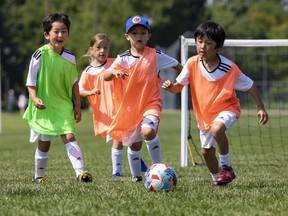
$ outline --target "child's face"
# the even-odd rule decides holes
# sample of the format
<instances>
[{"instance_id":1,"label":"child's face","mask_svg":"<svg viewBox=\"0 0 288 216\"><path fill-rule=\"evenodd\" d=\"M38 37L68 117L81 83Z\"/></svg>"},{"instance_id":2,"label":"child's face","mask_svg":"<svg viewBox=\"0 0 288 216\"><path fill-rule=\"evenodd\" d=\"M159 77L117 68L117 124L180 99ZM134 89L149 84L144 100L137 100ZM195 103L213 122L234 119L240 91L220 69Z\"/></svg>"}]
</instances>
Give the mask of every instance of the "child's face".
<instances>
[{"instance_id":1,"label":"child's face","mask_svg":"<svg viewBox=\"0 0 288 216\"><path fill-rule=\"evenodd\" d=\"M130 41L131 47L137 50L141 50L144 49L148 41L151 36L151 33L149 33L148 29L141 25L134 25L125 36L128 41Z\"/></svg>"},{"instance_id":2,"label":"child's face","mask_svg":"<svg viewBox=\"0 0 288 216\"><path fill-rule=\"evenodd\" d=\"M217 56L217 52L219 51L219 48L216 48L217 46L216 42L213 40L207 37L207 35L205 35L202 37L198 36L196 39L196 48L198 55L199 55L203 58L201 59L209 59L213 58Z\"/></svg>"},{"instance_id":3,"label":"child's face","mask_svg":"<svg viewBox=\"0 0 288 216\"><path fill-rule=\"evenodd\" d=\"M105 39L95 43L90 49L95 61L97 61L99 63L103 63L107 60L109 53L109 42Z\"/></svg>"},{"instance_id":4,"label":"child's face","mask_svg":"<svg viewBox=\"0 0 288 216\"><path fill-rule=\"evenodd\" d=\"M55 52L60 53L61 53L64 46L68 38L69 34L68 30L66 26L63 22L56 21L52 23L52 28L48 35L45 31L44 34L45 39L49 40L49 45Z\"/></svg>"}]
</instances>

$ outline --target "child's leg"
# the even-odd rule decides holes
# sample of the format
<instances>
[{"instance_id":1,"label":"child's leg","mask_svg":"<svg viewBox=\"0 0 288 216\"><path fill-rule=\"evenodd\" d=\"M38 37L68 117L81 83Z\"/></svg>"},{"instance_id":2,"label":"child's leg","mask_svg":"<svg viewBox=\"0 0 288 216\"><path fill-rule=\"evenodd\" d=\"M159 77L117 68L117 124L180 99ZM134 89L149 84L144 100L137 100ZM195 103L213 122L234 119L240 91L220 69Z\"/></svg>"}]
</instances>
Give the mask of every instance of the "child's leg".
<instances>
[{"instance_id":1,"label":"child's leg","mask_svg":"<svg viewBox=\"0 0 288 216\"><path fill-rule=\"evenodd\" d=\"M218 160L217 159L215 155L216 151L214 147L210 147L212 148L203 148L202 147L201 152L204 158L206 164L211 174L216 176L219 172Z\"/></svg>"},{"instance_id":2,"label":"child's leg","mask_svg":"<svg viewBox=\"0 0 288 216\"><path fill-rule=\"evenodd\" d=\"M67 134L65 135L61 135L62 140L65 145L67 152L68 156L77 176L78 176L83 172L84 168L84 164L80 147L79 147L74 135L72 134Z\"/></svg>"},{"instance_id":3,"label":"child's leg","mask_svg":"<svg viewBox=\"0 0 288 216\"><path fill-rule=\"evenodd\" d=\"M226 130L230 128L237 120L237 117L235 113L228 111L224 111L219 114L214 120L214 121L211 126L210 131L211 134L217 143L219 154L220 167L231 167L231 164L229 150L229 146L228 139L226 135Z\"/></svg>"},{"instance_id":4,"label":"child's leg","mask_svg":"<svg viewBox=\"0 0 288 216\"><path fill-rule=\"evenodd\" d=\"M48 160L48 152L50 148L51 144L51 142L49 141L44 141L38 140L38 147L36 148L35 155L35 174L34 179L46 177L46 171Z\"/></svg>"},{"instance_id":5,"label":"child's leg","mask_svg":"<svg viewBox=\"0 0 288 216\"><path fill-rule=\"evenodd\" d=\"M146 116L143 121L141 125L142 131L143 136L149 153L151 159L153 164L156 163L160 163L162 162L161 151L161 147L159 138L156 132L156 130L158 126L159 121L157 117L153 116Z\"/></svg>"},{"instance_id":6,"label":"child's leg","mask_svg":"<svg viewBox=\"0 0 288 216\"><path fill-rule=\"evenodd\" d=\"M123 175L122 170L123 152L123 146L121 142L114 140L113 141L111 150L112 168L112 176L114 177L121 176Z\"/></svg>"},{"instance_id":7,"label":"child's leg","mask_svg":"<svg viewBox=\"0 0 288 216\"><path fill-rule=\"evenodd\" d=\"M131 173L133 177L141 177L141 155L142 141L136 143L134 143L130 146L129 146L127 151L128 159L129 164ZM143 179L139 179L139 181L141 180Z\"/></svg>"}]
</instances>

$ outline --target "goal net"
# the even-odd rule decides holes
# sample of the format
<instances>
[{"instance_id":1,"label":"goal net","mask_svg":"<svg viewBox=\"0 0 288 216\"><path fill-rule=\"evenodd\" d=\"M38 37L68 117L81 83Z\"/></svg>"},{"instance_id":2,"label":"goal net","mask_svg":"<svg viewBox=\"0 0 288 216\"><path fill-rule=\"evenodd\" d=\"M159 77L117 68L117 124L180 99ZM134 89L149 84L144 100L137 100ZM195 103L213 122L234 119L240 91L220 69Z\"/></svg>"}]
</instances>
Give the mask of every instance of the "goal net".
<instances>
[{"instance_id":1,"label":"goal net","mask_svg":"<svg viewBox=\"0 0 288 216\"><path fill-rule=\"evenodd\" d=\"M236 92L241 104L241 114L240 118L227 132L227 136L229 140L229 146L232 163L242 163L263 164L268 164L282 162L288 160L288 131L288 47L288 40L242 40L226 39L223 48L220 53L237 64L243 73L252 78L257 86L263 100L270 119L266 125L261 125L258 123L257 108L252 98L248 92ZM181 95L181 167L188 166L188 155L193 165L203 161L200 153L200 146L199 133L193 112L191 101L189 86L183 88ZM186 38L180 35L180 51L181 63L184 65L188 58L196 54L195 43L194 38Z\"/></svg>"}]
</instances>

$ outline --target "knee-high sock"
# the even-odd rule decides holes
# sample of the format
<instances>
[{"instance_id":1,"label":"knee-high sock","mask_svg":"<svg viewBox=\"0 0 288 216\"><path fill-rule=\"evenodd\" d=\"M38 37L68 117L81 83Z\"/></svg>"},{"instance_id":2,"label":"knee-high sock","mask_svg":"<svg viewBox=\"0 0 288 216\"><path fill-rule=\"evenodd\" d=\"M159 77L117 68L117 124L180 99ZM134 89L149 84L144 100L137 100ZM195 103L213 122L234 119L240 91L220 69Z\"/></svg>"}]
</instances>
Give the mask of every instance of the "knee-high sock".
<instances>
[{"instance_id":1,"label":"knee-high sock","mask_svg":"<svg viewBox=\"0 0 288 216\"><path fill-rule=\"evenodd\" d=\"M48 160L48 152L43 152L36 148L35 155L35 174L34 178L43 177L47 176L46 175L46 171Z\"/></svg>"},{"instance_id":2,"label":"knee-high sock","mask_svg":"<svg viewBox=\"0 0 288 216\"><path fill-rule=\"evenodd\" d=\"M70 142L65 145L66 147L67 153L71 163L75 171L77 177L83 171L84 165L82 157L82 155L80 147L78 145L77 141L72 141L74 142Z\"/></svg>"},{"instance_id":3,"label":"knee-high sock","mask_svg":"<svg viewBox=\"0 0 288 216\"><path fill-rule=\"evenodd\" d=\"M151 159L153 164L156 163L160 163L162 162L161 151L160 141L158 135L156 135L156 137L154 139L149 141L145 140L146 145Z\"/></svg>"},{"instance_id":4,"label":"knee-high sock","mask_svg":"<svg viewBox=\"0 0 288 216\"><path fill-rule=\"evenodd\" d=\"M123 174L122 171L123 152L123 150L119 149L111 148L112 167L112 174L118 173L122 175Z\"/></svg>"},{"instance_id":5,"label":"knee-high sock","mask_svg":"<svg viewBox=\"0 0 288 216\"><path fill-rule=\"evenodd\" d=\"M224 166L228 166L231 167L230 154L229 153L225 155L223 155L219 154L219 163L220 167Z\"/></svg>"},{"instance_id":6,"label":"knee-high sock","mask_svg":"<svg viewBox=\"0 0 288 216\"><path fill-rule=\"evenodd\" d=\"M141 150L139 151L134 151L129 148L131 147L128 147L127 153L128 157L128 161L129 163L130 169L132 176L141 176Z\"/></svg>"}]
</instances>

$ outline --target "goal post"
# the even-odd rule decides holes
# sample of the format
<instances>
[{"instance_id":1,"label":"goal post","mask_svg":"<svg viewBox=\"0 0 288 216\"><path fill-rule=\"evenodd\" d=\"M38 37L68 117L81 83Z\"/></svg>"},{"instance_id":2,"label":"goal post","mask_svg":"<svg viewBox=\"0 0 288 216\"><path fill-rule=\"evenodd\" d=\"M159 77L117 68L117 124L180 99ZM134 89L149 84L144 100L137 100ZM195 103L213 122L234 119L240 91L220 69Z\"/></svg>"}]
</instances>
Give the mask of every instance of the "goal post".
<instances>
[{"instance_id":1,"label":"goal post","mask_svg":"<svg viewBox=\"0 0 288 216\"><path fill-rule=\"evenodd\" d=\"M188 166L188 152L187 154L188 148L188 111L189 113L188 106L188 86L185 86L181 93L181 135L180 139L181 143L181 157L180 164L182 168ZM288 47L288 39L257 39L253 40L247 39L226 39L224 43L224 47L281 47ZM195 42L194 38L186 38L182 34L179 38L180 46L180 56L181 64L184 65L189 58L189 54L188 50L190 46L195 46ZM225 56L228 57L230 56Z\"/></svg>"}]
</instances>

